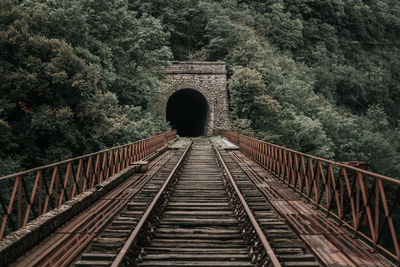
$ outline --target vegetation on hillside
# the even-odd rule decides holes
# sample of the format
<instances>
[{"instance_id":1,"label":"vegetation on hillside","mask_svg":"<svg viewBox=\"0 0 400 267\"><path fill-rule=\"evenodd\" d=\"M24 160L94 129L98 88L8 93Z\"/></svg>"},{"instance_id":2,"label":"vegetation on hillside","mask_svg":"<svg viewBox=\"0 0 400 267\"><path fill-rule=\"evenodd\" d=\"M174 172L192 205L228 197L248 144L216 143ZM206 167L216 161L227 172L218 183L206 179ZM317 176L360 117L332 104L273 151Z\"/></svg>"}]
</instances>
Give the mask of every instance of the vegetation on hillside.
<instances>
[{"instance_id":1,"label":"vegetation on hillside","mask_svg":"<svg viewBox=\"0 0 400 267\"><path fill-rule=\"evenodd\" d=\"M0 5L0 174L88 152L142 137L153 131L165 130L169 126L163 121L162 112L148 104L161 96L164 85L162 69L167 59L225 61L228 68L232 128L238 130L252 130L259 138L308 153L340 161L369 160L373 171L400 178L400 50L400 6L397 0L265 0L261 1L235 0L204 1L194 0L87 0L4 0Z\"/></svg>"},{"instance_id":2,"label":"vegetation on hillside","mask_svg":"<svg viewBox=\"0 0 400 267\"><path fill-rule=\"evenodd\" d=\"M232 128L239 130L253 130L259 138L308 153L339 161L369 160L374 171L392 176L400 176L399 132L400 106L400 4L392 0L352 1L332 0L276 0L262 1L230 0L214 1L174 0L166 2L161 0L132 0L129 5L140 14L149 14L161 20L163 27L171 33L171 49L175 58L181 60L220 60L226 62L229 70L229 82Z\"/></svg>"},{"instance_id":3,"label":"vegetation on hillside","mask_svg":"<svg viewBox=\"0 0 400 267\"><path fill-rule=\"evenodd\" d=\"M171 53L168 44L168 34L157 19L144 15L137 18L136 13L128 9L127 2L122 0L93 1L61 0L40 1L32 0L23 1L19 4L11 0L5 0L0 3L0 145L0 174L5 174L86 153L149 136L153 132L163 131L169 128L159 112L155 112L149 108L149 103L158 97L163 86L161 68L170 57Z\"/></svg>"}]
</instances>

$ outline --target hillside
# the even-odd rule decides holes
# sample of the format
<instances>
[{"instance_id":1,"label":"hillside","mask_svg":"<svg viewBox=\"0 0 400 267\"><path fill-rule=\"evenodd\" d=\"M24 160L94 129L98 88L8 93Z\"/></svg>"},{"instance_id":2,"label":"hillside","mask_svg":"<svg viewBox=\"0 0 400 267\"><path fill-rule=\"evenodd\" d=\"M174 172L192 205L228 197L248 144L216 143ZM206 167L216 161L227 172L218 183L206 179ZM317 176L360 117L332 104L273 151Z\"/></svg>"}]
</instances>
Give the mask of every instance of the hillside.
<instances>
[{"instance_id":1,"label":"hillside","mask_svg":"<svg viewBox=\"0 0 400 267\"><path fill-rule=\"evenodd\" d=\"M162 70L167 60L193 60L226 61L228 69L232 129L254 131L257 137L298 150L338 161L369 160L373 171L400 178L399 122L400 116L400 5L397 0L349 1L336 0L212 1L180 0L107 0L86 1L76 0L29 0L21 1L5 0L0 3L0 168L0 175L137 139L169 127L163 119L163 111L150 104L163 95L163 88L167 86Z\"/></svg>"},{"instance_id":2,"label":"hillside","mask_svg":"<svg viewBox=\"0 0 400 267\"><path fill-rule=\"evenodd\" d=\"M130 1L130 7L140 15L150 14L160 20L164 28L171 33L170 46L176 60L197 60L224 61L228 63L232 128L239 130L254 130L257 137L298 150L338 161L369 160L374 171L400 177L399 153L400 69L400 4L396 1L387 0L367 1L342 1L338 0L304 1L288 0L266 1L186 1Z\"/></svg>"}]
</instances>

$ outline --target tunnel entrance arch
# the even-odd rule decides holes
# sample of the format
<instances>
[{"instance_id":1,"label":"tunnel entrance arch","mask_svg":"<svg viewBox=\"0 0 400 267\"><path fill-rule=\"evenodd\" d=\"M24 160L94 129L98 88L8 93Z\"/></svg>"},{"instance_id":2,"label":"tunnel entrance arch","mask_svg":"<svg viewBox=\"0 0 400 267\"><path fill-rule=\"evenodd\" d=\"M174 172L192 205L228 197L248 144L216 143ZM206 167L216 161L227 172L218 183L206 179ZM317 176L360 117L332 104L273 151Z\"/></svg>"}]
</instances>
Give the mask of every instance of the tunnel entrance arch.
<instances>
[{"instance_id":1,"label":"tunnel entrance arch","mask_svg":"<svg viewBox=\"0 0 400 267\"><path fill-rule=\"evenodd\" d=\"M180 94L187 93L186 97L181 97L189 99L197 99L197 103L204 102L195 97L200 95L207 105L207 113L201 112L199 114L195 113L192 117L198 115L196 127L201 127L194 131L184 128L180 128L184 131L183 135L188 136L196 136L203 135L210 136L217 133L219 129L226 129L228 126L228 99L226 73L226 66L224 62L183 62L173 61L166 71L167 77L170 82L171 86L167 88L168 92L163 101L165 118L172 123L172 127L177 127L175 123L179 123L179 121L174 123L171 117L173 108L171 103L177 103L175 97L179 98ZM185 89L191 89L194 91L184 91L175 95L178 92ZM194 121L188 119L189 124ZM184 100L180 105L186 104ZM200 106L205 106L200 104L199 109L202 110Z\"/></svg>"},{"instance_id":2,"label":"tunnel entrance arch","mask_svg":"<svg viewBox=\"0 0 400 267\"><path fill-rule=\"evenodd\" d=\"M209 106L205 97L199 92L193 89L187 89L182 89L177 91L170 96L167 103L166 117L173 128L177 130L177 132L180 136L193 137L207 135L207 123L209 115Z\"/></svg>"}]
</instances>

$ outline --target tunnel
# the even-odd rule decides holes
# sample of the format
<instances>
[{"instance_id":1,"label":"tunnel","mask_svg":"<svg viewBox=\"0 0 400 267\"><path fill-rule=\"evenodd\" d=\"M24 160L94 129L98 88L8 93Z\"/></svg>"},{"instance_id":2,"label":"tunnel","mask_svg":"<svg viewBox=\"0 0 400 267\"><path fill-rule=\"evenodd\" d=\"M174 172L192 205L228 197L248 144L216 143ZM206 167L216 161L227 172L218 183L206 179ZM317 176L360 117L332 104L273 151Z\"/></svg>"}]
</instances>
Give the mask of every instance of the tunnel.
<instances>
[{"instance_id":1,"label":"tunnel","mask_svg":"<svg viewBox=\"0 0 400 267\"><path fill-rule=\"evenodd\" d=\"M208 105L207 101L203 95L197 91L192 89L183 89L178 91L171 95L167 103L166 118L170 123L173 128L177 130L177 132L180 136L191 137L201 136L206 134L206 125L208 114Z\"/></svg>"}]
</instances>

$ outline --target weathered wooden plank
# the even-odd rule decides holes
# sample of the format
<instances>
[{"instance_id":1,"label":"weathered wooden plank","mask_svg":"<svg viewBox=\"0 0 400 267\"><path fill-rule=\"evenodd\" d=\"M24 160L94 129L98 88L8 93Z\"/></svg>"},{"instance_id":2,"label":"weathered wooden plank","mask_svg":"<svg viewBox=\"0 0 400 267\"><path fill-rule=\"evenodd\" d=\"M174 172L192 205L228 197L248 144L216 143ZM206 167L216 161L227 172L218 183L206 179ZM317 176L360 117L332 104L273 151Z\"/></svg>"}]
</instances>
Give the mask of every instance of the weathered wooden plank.
<instances>
[{"instance_id":1,"label":"weathered wooden plank","mask_svg":"<svg viewBox=\"0 0 400 267\"><path fill-rule=\"evenodd\" d=\"M249 262L226 261L174 261L146 261L137 265L143 267L147 266L151 267L168 266L181 266L192 267L190 266L199 267L207 267L214 266L212 267L227 266L231 266L229 267L236 266L243 266L254 267L254 265Z\"/></svg>"}]
</instances>

